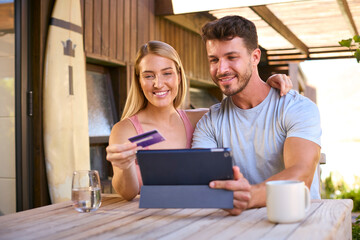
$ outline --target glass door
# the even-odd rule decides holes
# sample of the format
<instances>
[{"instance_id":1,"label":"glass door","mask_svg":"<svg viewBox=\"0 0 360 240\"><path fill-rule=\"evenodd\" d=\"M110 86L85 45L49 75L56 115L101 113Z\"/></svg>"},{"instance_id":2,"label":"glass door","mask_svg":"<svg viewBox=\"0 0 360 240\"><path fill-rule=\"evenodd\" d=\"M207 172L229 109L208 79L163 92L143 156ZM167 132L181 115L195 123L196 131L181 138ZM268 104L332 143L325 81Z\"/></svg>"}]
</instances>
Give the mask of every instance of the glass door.
<instances>
[{"instance_id":1,"label":"glass door","mask_svg":"<svg viewBox=\"0 0 360 240\"><path fill-rule=\"evenodd\" d=\"M2 215L16 212L16 186L15 153L15 42L14 19L14 5L13 1L0 1L0 157L0 193L2 193L0 199L0 215Z\"/></svg>"}]
</instances>

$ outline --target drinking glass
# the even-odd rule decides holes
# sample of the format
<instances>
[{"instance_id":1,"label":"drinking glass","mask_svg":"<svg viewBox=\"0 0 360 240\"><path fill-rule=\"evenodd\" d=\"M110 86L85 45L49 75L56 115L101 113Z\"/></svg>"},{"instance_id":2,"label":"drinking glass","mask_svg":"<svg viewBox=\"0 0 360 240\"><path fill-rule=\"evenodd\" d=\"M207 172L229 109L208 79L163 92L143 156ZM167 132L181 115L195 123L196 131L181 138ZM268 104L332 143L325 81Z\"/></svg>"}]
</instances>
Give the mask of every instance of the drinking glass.
<instances>
[{"instance_id":1,"label":"drinking glass","mask_svg":"<svg viewBox=\"0 0 360 240\"><path fill-rule=\"evenodd\" d=\"M101 204L101 187L99 175L98 171L94 170L78 170L73 172L72 185L72 200L74 204L75 209L79 212L88 212L97 210Z\"/></svg>"}]
</instances>

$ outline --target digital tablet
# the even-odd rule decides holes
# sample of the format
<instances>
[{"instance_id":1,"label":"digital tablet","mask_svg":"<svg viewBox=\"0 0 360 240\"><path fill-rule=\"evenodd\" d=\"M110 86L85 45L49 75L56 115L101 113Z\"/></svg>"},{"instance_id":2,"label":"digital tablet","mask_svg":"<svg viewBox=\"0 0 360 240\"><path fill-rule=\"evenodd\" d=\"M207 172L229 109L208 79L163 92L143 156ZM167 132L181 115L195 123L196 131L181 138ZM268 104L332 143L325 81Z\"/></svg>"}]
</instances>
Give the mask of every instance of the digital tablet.
<instances>
[{"instance_id":1,"label":"digital tablet","mask_svg":"<svg viewBox=\"0 0 360 240\"><path fill-rule=\"evenodd\" d=\"M139 150L137 153L137 158L140 169L143 182L144 185L207 185L214 180L226 180L233 179L233 172L232 168L233 164L232 154L229 148L217 148L215 149L183 149Z\"/></svg>"}]
</instances>

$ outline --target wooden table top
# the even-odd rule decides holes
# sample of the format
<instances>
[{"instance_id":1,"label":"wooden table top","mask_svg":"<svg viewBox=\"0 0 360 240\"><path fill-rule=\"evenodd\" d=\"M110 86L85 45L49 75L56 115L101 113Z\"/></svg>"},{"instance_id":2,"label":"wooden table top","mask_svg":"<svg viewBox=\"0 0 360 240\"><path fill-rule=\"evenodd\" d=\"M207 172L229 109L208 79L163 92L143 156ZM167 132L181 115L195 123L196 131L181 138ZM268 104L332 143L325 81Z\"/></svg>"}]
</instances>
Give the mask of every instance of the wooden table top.
<instances>
[{"instance_id":1,"label":"wooden table top","mask_svg":"<svg viewBox=\"0 0 360 240\"><path fill-rule=\"evenodd\" d=\"M0 239L108 239L231 239L235 238L240 239L351 239L351 212L353 205L352 200L314 200L304 220L298 223L288 224L275 224L267 221L266 208L253 209L245 211L240 216L229 216L225 211L218 209L138 209L139 197L130 202L124 200L117 195L103 195L101 207L97 211L89 213L79 213L72 206L72 202L65 202L7 215L0 217Z\"/></svg>"}]
</instances>

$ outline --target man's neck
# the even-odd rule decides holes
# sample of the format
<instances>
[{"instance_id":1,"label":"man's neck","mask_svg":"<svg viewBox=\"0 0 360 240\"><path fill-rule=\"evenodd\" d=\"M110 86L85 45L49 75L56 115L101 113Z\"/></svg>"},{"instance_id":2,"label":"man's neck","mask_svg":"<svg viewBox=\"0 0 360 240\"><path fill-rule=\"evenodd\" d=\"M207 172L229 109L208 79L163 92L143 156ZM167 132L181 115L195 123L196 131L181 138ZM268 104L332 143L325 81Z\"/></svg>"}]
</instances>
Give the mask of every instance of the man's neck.
<instances>
[{"instance_id":1,"label":"man's neck","mask_svg":"<svg viewBox=\"0 0 360 240\"><path fill-rule=\"evenodd\" d=\"M259 76L255 76L257 77L251 79L245 89L239 93L235 95L231 96L233 103L238 107L242 109L249 109L253 108L258 105L266 98L270 91L271 87L267 84L261 80Z\"/></svg>"}]
</instances>

